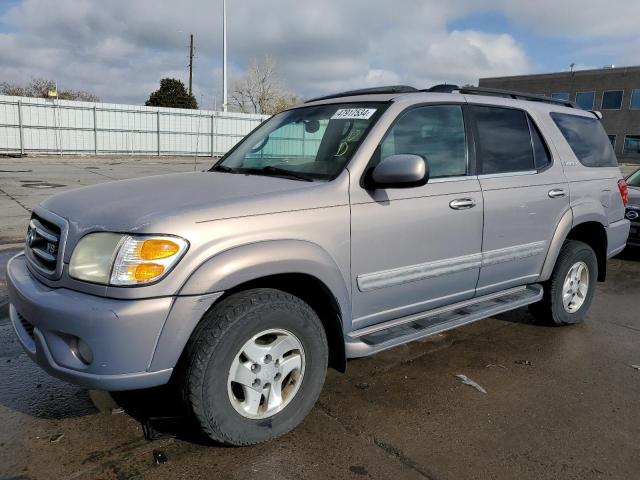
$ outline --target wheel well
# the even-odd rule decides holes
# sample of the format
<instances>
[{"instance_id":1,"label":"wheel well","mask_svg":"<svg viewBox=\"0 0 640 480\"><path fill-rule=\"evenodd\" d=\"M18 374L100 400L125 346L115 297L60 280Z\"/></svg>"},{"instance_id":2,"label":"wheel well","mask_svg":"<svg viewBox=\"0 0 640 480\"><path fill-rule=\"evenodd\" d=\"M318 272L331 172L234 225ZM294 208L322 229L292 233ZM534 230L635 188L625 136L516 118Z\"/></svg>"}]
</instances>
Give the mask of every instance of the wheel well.
<instances>
[{"instance_id":1,"label":"wheel well","mask_svg":"<svg viewBox=\"0 0 640 480\"><path fill-rule=\"evenodd\" d=\"M589 245L594 251L596 255L598 264L598 281L602 282L606 279L607 259L607 237L605 229L603 225L597 222L585 222L574 227L569 233L567 237L568 240L575 240L583 242Z\"/></svg>"},{"instance_id":2,"label":"wheel well","mask_svg":"<svg viewBox=\"0 0 640 480\"><path fill-rule=\"evenodd\" d=\"M221 299L238 292L254 288L272 288L281 290L296 296L309 304L319 317L325 329L329 348L329 366L341 372L346 371L346 356L340 309L337 301L327 286L317 278L307 274L292 273L288 274L280 274L259 278L241 284L227 291Z\"/></svg>"}]
</instances>

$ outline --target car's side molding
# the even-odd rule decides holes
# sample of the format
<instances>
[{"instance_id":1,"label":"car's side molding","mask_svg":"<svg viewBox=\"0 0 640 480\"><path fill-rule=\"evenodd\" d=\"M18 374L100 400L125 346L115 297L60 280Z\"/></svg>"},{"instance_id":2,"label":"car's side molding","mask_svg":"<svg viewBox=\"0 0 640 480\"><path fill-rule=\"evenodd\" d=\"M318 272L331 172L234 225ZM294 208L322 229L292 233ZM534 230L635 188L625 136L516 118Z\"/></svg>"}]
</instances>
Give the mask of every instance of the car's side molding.
<instances>
[{"instance_id":1,"label":"car's side molding","mask_svg":"<svg viewBox=\"0 0 640 480\"><path fill-rule=\"evenodd\" d=\"M267 240L243 245L221 252L210 258L197 268L180 290L179 295L198 295L228 290L250 281L278 274L304 274L314 277L326 286L336 299L345 330L350 327L351 311L351 297L345 278L331 255L317 244L308 241L292 239L288 240Z\"/></svg>"}]
</instances>

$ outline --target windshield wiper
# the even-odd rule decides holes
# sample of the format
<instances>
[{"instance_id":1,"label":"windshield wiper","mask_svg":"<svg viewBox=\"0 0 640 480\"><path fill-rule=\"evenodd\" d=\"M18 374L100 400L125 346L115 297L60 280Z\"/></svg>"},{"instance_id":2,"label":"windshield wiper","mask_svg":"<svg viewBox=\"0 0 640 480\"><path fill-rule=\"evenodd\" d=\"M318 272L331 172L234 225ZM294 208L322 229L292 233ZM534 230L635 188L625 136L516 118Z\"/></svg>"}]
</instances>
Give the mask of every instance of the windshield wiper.
<instances>
[{"instance_id":1,"label":"windshield wiper","mask_svg":"<svg viewBox=\"0 0 640 480\"><path fill-rule=\"evenodd\" d=\"M230 167L223 165L218 165L211 168L210 171L216 171L228 173L239 173L239 171Z\"/></svg>"},{"instance_id":2,"label":"windshield wiper","mask_svg":"<svg viewBox=\"0 0 640 480\"><path fill-rule=\"evenodd\" d=\"M244 168L236 170L236 172L241 173L253 174L262 175L268 175L295 179L309 182L313 182L314 180L312 177L302 173L288 170L273 166L268 166L261 168Z\"/></svg>"}]
</instances>

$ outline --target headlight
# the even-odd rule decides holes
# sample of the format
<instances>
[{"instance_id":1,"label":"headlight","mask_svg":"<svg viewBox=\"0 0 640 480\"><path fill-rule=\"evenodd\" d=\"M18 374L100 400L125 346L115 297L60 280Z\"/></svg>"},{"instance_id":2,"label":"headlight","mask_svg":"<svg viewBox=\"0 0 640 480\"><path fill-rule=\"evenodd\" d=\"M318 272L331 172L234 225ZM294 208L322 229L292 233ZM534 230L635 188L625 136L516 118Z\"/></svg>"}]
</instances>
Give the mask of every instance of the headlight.
<instances>
[{"instance_id":1,"label":"headlight","mask_svg":"<svg viewBox=\"0 0 640 480\"><path fill-rule=\"evenodd\" d=\"M122 285L140 285L160 280L180 259L188 247L188 242L178 237L167 236L133 235L126 235L111 233L95 233L84 236L78 243L73 252L69 268L69 273L72 278L101 284Z\"/></svg>"}]
</instances>

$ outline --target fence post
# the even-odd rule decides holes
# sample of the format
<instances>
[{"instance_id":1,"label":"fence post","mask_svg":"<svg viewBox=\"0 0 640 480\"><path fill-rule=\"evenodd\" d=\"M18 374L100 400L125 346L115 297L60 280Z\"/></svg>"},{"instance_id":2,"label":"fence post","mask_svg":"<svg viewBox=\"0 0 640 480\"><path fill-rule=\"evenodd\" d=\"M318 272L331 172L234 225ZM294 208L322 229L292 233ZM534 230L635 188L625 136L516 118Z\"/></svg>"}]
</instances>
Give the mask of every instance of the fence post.
<instances>
[{"instance_id":1,"label":"fence post","mask_svg":"<svg viewBox=\"0 0 640 480\"><path fill-rule=\"evenodd\" d=\"M160 136L160 111L157 111L157 154L159 157L161 153Z\"/></svg>"},{"instance_id":2,"label":"fence post","mask_svg":"<svg viewBox=\"0 0 640 480\"><path fill-rule=\"evenodd\" d=\"M18 113L19 129L20 149L20 153L22 157L24 154L24 144L23 125L22 104L22 100L18 100Z\"/></svg>"},{"instance_id":3,"label":"fence post","mask_svg":"<svg viewBox=\"0 0 640 480\"><path fill-rule=\"evenodd\" d=\"M214 157L214 151L215 131L215 115L216 114L212 113L211 118L211 138L210 142L211 146L211 157Z\"/></svg>"},{"instance_id":4,"label":"fence post","mask_svg":"<svg viewBox=\"0 0 640 480\"><path fill-rule=\"evenodd\" d=\"M98 145L97 124L97 108L94 104L93 110L93 114L94 132L94 150L96 156L98 153Z\"/></svg>"}]
</instances>

